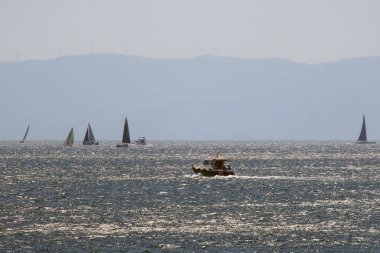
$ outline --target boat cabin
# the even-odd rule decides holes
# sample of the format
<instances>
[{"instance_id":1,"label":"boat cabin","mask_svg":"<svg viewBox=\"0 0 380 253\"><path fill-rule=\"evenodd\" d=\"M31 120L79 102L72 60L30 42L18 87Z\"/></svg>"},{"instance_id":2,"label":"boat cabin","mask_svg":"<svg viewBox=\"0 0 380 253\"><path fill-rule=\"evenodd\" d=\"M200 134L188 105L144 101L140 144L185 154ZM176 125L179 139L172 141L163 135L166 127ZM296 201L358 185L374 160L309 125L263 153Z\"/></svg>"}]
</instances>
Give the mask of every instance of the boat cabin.
<instances>
[{"instance_id":1,"label":"boat cabin","mask_svg":"<svg viewBox=\"0 0 380 253\"><path fill-rule=\"evenodd\" d=\"M138 137L138 138L135 142L135 144L146 145L147 144L146 139L145 137Z\"/></svg>"},{"instance_id":2,"label":"boat cabin","mask_svg":"<svg viewBox=\"0 0 380 253\"><path fill-rule=\"evenodd\" d=\"M230 160L225 158L219 157L219 152L218 152L215 158L212 158L204 160L202 165L198 166L196 165L192 165L192 168L195 173L198 174L200 173L203 176L211 177L219 175L220 176L224 176L235 175L234 171L232 171L231 166L225 163Z\"/></svg>"},{"instance_id":3,"label":"boat cabin","mask_svg":"<svg viewBox=\"0 0 380 253\"><path fill-rule=\"evenodd\" d=\"M230 168L230 166L225 164L225 162L229 161L229 159L219 158L215 158L217 159L205 160L204 159L203 165L210 165L215 168L218 169L226 169Z\"/></svg>"}]
</instances>

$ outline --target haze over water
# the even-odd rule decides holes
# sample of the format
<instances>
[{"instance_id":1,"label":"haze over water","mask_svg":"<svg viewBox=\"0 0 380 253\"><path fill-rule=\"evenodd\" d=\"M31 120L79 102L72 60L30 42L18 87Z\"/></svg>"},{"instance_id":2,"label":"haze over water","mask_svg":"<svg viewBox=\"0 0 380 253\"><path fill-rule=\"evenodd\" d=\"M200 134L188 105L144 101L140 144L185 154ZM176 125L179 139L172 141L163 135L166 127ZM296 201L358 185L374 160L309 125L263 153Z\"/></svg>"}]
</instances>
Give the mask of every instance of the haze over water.
<instances>
[{"instance_id":1,"label":"haze over water","mask_svg":"<svg viewBox=\"0 0 380 253\"><path fill-rule=\"evenodd\" d=\"M62 147L62 143L50 142L29 142L23 145L13 142L0 142L0 251L5 252L19 251L24 252L44 251L112 252L116 251L141 252L171 251L182 252L215 252L226 251L233 252L272 251L374 252L380 247L380 192L379 188L380 154L378 145L358 145L342 142L155 142L147 146L136 146L125 149L115 149L116 143L108 142L96 147L81 146L78 142L71 148ZM235 170L236 176L207 178L193 175L191 164L201 163L204 158L215 155L216 150L226 157L232 158L231 167Z\"/></svg>"}]
</instances>

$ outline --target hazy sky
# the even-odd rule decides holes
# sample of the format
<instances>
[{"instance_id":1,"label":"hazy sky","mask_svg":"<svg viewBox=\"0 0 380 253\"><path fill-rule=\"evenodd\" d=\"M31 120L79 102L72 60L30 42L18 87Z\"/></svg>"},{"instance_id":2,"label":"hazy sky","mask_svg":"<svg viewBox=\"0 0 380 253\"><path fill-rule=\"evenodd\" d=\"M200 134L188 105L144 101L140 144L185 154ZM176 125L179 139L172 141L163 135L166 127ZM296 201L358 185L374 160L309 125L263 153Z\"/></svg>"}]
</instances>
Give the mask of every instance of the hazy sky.
<instances>
[{"instance_id":1,"label":"hazy sky","mask_svg":"<svg viewBox=\"0 0 380 253\"><path fill-rule=\"evenodd\" d=\"M279 57L302 62L314 63L363 56L380 56L380 0L137 0L133 1L123 0L0 0L0 61L11 61L29 59L54 58L61 55L97 53L104 52L134 54L151 57L189 57L206 54L211 54L254 58Z\"/></svg>"}]
</instances>

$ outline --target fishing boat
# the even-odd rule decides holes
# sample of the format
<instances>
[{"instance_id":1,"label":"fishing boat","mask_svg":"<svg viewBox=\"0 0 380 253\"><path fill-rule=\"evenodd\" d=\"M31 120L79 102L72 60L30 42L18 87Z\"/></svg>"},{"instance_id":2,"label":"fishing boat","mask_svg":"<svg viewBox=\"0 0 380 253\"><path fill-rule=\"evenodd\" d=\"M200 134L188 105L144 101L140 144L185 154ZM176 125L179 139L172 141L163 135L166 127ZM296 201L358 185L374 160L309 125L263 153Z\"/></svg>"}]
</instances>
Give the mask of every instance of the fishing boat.
<instances>
[{"instance_id":1,"label":"fishing boat","mask_svg":"<svg viewBox=\"0 0 380 253\"><path fill-rule=\"evenodd\" d=\"M20 142L20 143L24 143L26 138L28 134L30 125L28 125L28 126L25 133L23 138Z\"/></svg>"},{"instance_id":2,"label":"fishing boat","mask_svg":"<svg viewBox=\"0 0 380 253\"><path fill-rule=\"evenodd\" d=\"M95 138L91 127L89 123L87 129L83 142L83 145L99 145L99 142L95 140Z\"/></svg>"},{"instance_id":3,"label":"fishing boat","mask_svg":"<svg viewBox=\"0 0 380 253\"><path fill-rule=\"evenodd\" d=\"M232 171L231 166L225 163L231 160L219 156L219 153L217 153L216 157L211 159L205 159L202 165L192 165L192 167L193 171L197 174L202 174L200 175L208 177L219 176L226 176L235 175L234 171Z\"/></svg>"},{"instance_id":4,"label":"fishing boat","mask_svg":"<svg viewBox=\"0 0 380 253\"><path fill-rule=\"evenodd\" d=\"M116 147L129 147L127 146L131 143L130 138L128 123L127 118L125 118L125 121L123 133L122 142L121 144L117 144Z\"/></svg>"},{"instance_id":5,"label":"fishing boat","mask_svg":"<svg viewBox=\"0 0 380 253\"><path fill-rule=\"evenodd\" d=\"M71 147L73 145L74 141L74 134L73 129L72 127L67 137L64 142L64 146L69 146Z\"/></svg>"},{"instance_id":6,"label":"fishing boat","mask_svg":"<svg viewBox=\"0 0 380 253\"><path fill-rule=\"evenodd\" d=\"M134 143L138 145L147 145L146 138L144 137L138 137L138 138Z\"/></svg>"},{"instance_id":7,"label":"fishing boat","mask_svg":"<svg viewBox=\"0 0 380 253\"><path fill-rule=\"evenodd\" d=\"M363 120L362 127L358 140L357 139L356 144L374 144L377 142L373 141L368 141L367 138L366 128L365 117L363 113Z\"/></svg>"}]
</instances>

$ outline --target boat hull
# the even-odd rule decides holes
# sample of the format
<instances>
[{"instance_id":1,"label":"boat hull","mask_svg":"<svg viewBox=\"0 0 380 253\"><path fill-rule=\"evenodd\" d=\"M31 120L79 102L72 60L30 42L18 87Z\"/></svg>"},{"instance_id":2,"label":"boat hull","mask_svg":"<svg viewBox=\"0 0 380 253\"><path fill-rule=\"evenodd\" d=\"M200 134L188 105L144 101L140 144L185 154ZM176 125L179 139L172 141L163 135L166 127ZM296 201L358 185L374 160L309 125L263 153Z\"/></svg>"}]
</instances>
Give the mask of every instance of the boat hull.
<instances>
[{"instance_id":1,"label":"boat hull","mask_svg":"<svg viewBox=\"0 0 380 253\"><path fill-rule=\"evenodd\" d=\"M123 143L121 144L117 144L116 147L124 147L124 148L129 146L128 143Z\"/></svg>"},{"instance_id":2,"label":"boat hull","mask_svg":"<svg viewBox=\"0 0 380 253\"><path fill-rule=\"evenodd\" d=\"M376 144L376 142L374 141L357 141L356 144Z\"/></svg>"},{"instance_id":3,"label":"boat hull","mask_svg":"<svg viewBox=\"0 0 380 253\"><path fill-rule=\"evenodd\" d=\"M83 145L99 145L99 142L83 142Z\"/></svg>"},{"instance_id":4,"label":"boat hull","mask_svg":"<svg viewBox=\"0 0 380 253\"><path fill-rule=\"evenodd\" d=\"M197 174L201 174L203 176L207 177L222 176L226 176L235 175L235 174L232 170L228 169L217 169L201 167L198 167L194 165L192 167L193 171Z\"/></svg>"}]
</instances>

